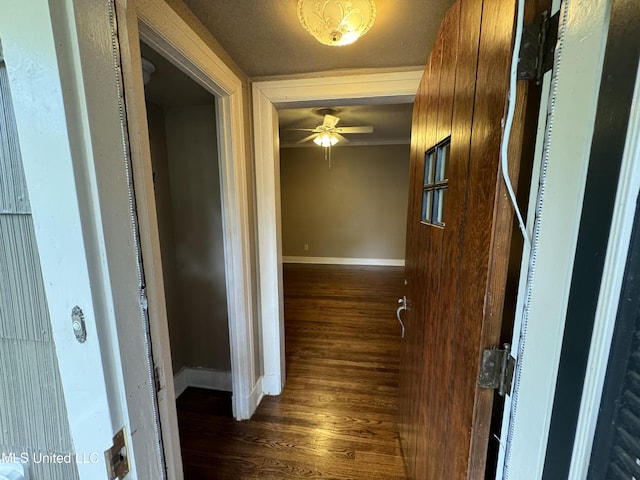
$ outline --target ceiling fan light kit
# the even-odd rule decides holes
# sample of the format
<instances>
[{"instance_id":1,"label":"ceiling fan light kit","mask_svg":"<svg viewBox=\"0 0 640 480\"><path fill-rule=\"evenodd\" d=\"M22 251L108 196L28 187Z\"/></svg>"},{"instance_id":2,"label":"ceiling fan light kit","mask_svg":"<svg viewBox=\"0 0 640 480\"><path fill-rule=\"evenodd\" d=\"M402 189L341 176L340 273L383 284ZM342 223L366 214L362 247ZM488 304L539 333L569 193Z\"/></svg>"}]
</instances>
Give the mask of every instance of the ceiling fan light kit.
<instances>
[{"instance_id":1,"label":"ceiling fan light kit","mask_svg":"<svg viewBox=\"0 0 640 480\"><path fill-rule=\"evenodd\" d=\"M298 0L297 9L298 19L303 27L322 44L332 46L342 46L351 44L368 31L375 21L376 11L374 0Z\"/></svg>"},{"instance_id":2,"label":"ceiling fan light kit","mask_svg":"<svg viewBox=\"0 0 640 480\"><path fill-rule=\"evenodd\" d=\"M337 144L339 140L336 136L330 133L325 133L314 137L313 142L318 145L326 148Z\"/></svg>"},{"instance_id":3,"label":"ceiling fan light kit","mask_svg":"<svg viewBox=\"0 0 640 480\"><path fill-rule=\"evenodd\" d=\"M323 115L323 123L313 128L295 128L291 130L310 132L310 134L296 143L304 143L312 140L317 145L324 148L325 152L325 158L328 162L329 168L331 168L331 147L335 145L339 142L348 143L349 140L341 134L350 134L373 133L373 126L363 126L341 127L337 126L341 119L335 115L340 111L336 108L317 108L312 111L319 115Z\"/></svg>"},{"instance_id":4,"label":"ceiling fan light kit","mask_svg":"<svg viewBox=\"0 0 640 480\"><path fill-rule=\"evenodd\" d=\"M323 123L313 128L295 128L290 130L310 132L310 134L296 143L304 143L311 140L317 145L325 148L329 148L335 145L339 142L348 143L349 140L341 134L352 134L373 133L373 126L337 127L338 123L340 122L340 118L335 115L340 111L335 108L319 108L312 111L319 115L323 115Z\"/></svg>"}]
</instances>

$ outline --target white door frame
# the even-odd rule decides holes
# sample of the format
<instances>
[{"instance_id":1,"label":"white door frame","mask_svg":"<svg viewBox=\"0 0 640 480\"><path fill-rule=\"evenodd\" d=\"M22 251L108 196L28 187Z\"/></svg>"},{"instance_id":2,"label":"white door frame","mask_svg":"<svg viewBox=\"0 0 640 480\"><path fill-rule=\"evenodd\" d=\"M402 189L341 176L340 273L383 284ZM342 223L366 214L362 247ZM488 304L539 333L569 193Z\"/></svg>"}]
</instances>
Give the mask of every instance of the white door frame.
<instances>
[{"instance_id":1,"label":"white door frame","mask_svg":"<svg viewBox=\"0 0 640 480\"><path fill-rule=\"evenodd\" d=\"M251 284L252 271L247 178L247 156L245 150L245 133L243 114L242 82L193 30L162 0L136 0L140 38L184 71L196 81L216 96L216 109L218 117L218 153L220 174L226 281L230 336L234 416L238 419L248 419L258 403L255 391L257 380L254 366L253 307ZM131 59L131 67L135 68L133 88L140 115L138 127L147 135L141 138L140 147L143 187L148 209L145 213L149 218L149 252L156 266L161 264L150 157L144 103L144 93L137 42L129 42L130 51L137 51L138 55ZM165 300L162 283L158 282L158 299ZM156 280L162 280L161 271L157 272ZM143 239L143 256L145 248Z\"/></svg>"},{"instance_id":2,"label":"white door frame","mask_svg":"<svg viewBox=\"0 0 640 480\"><path fill-rule=\"evenodd\" d=\"M575 0L564 0L560 8L560 22L556 57L550 89L549 110L540 113L545 122L540 122L536 156L547 159L545 180L537 189L531 188L528 221L531 232L534 217L538 218L538 229L534 236L535 266L530 270L529 251L523 255L511 353L518 359L512 395L505 400L497 475L498 479L542 478L554 398L583 201L607 35L610 4L607 0L594 0L586 10L583 3ZM527 312L529 322L522 324L523 312Z\"/></svg>"},{"instance_id":3,"label":"white door frame","mask_svg":"<svg viewBox=\"0 0 640 480\"><path fill-rule=\"evenodd\" d=\"M154 363L159 381L158 404L167 469L174 478L182 478L182 467L179 442L173 376L155 200L139 42L141 39L177 66L216 97L218 149L226 282L231 360L233 414L237 420L248 419L256 408L262 393L255 369L253 327L255 317L252 296L252 274L245 141L242 82L174 10L161 0L135 0L135 8L128 0L118 0L119 37L124 75L129 134L142 254L147 285L150 331Z\"/></svg>"},{"instance_id":4,"label":"white door frame","mask_svg":"<svg viewBox=\"0 0 640 480\"><path fill-rule=\"evenodd\" d=\"M281 393L285 378L284 328L282 273L282 245L281 236L278 122L276 108L281 108L306 105L375 104L412 103L415 97L424 68L418 67L410 70L348 75L316 74L317 78L274 80L253 83L253 108L256 186L257 227L258 231L259 282L263 362L264 371L262 388L265 394L276 395Z\"/></svg>"},{"instance_id":5,"label":"white door frame","mask_svg":"<svg viewBox=\"0 0 640 480\"><path fill-rule=\"evenodd\" d=\"M136 0L141 39L179 67L200 84L216 96L216 109L218 117L218 153L220 169L226 278L229 314L234 416L238 419L248 419L254 408L250 396L256 382L253 359L252 310L250 248L247 185L247 164L244 145L245 137L243 114L242 82L206 44L165 2L158 0ZM146 168L147 196L150 204L153 200L153 195L150 154L141 160ZM153 224L154 237L158 234L154 207L147 211ZM143 101L145 95L140 75L137 84L138 101ZM151 252L156 262L160 262L159 243ZM146 128L146 114L139 119L141 127ZM141 69L137 69L139 60L134 65L141 76Z\"/></svg>"}]
</instances>

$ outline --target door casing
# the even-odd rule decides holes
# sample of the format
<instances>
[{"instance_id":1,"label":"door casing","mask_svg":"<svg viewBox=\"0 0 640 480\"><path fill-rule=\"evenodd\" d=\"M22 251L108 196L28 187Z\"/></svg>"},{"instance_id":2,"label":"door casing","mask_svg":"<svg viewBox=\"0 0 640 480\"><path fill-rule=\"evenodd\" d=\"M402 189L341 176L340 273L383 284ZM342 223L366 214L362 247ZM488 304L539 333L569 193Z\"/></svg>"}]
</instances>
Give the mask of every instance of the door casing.
<instances>
[{"instance_id":1,"label":"door casing","mask_svg":"<svg viewBox=\"0 0 640 480\"><path fill-rule=\"evenodd\" d=\"M256 366L253 322L256 317L253 298L248 187L242 82L191 28L165 2L158 0L117 0L120 48L124 76L126 105L140 237L149 305L149 325L154 363L159 381L158 403L167 468L175 478L183 478L178 430L166 308L155 201L139 43L141 39L168 59L215 96L218 133L218 151L221 191L226 283L231 361L233 414L237 420L248 419L256 408L262 395L261 382Z\"/></svg>"},{"instance_id":2,"label":"door casing","mask_svg":"<svg viewBox=\"0 0 640 480\"><path fill-rule=\"evenodd\" d=\"M255 82L252 86L255 158L256 197L259 269L259 290L264 374L263 387L265 394L276 395L281 393L285 378L284 327L282 275L282 252L280 206L280 192L277 108L311 105L315 106L343 104L375 104L412 103L422 74L422 68L401 71L365 74L356 72L339 76L320 75L316 78L300 78Z\"/></svg>"},{"instance_id":3,"label":"door casing","mask_svg":"<svg viewBox=\"0 0 640 480\"><path fill-rule=\"evenodd\" d=\"M566 313L587 172L588 161L607 33L610 4L607 0L594 0L588 10L579 2L568 0L560 6L559 53L554 70L555 79L551 88L550 110L546 114L548 128L542 126L546 151L537 153L548 158L543 202L537 213L538 190L532 190L528 217L541 216L534 275L531 279L530 291L525 293L528 270L528 259L523 260L518 311L522 312L524 297L528 296L528 315L531 320L525 327L524 335L517 324L514 332L512 352L518 359L514 392L507 400L501 437L498 478L541 478L543 469ZM519 345L524 337L525 346Z\"/></svg>"}]
</instances>

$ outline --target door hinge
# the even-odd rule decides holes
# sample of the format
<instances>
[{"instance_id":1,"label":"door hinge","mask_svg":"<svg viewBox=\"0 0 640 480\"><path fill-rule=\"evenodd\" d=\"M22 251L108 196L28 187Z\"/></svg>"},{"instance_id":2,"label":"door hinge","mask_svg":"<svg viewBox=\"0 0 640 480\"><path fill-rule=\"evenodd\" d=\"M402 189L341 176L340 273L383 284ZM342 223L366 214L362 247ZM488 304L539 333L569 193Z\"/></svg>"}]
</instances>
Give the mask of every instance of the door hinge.
<instances>
[{"instance_id":1,"label":"door hinge","mask_svg":"<svg viewBox=\"0 0 640 480\"><path fill-rule=\"evenodd\" d=\"M487 349L483 351L482 360L479 379L478 383L480 387L487 388L496 389L501 396L510 393L516 361L510 354L511 349L509 344L505 344L503 349Z\"/></svg>"},{"instance_id":2,"label":"door hinge","mask_svg":"<svg viewBox=\"0 0 640 480\"><path fill-rule=\"evenodd\" d=\"M539 84L544 74L552 68L557 40L559 19L559 12L550 17L548 12L544 12L539 20L533 23L524 26L522 36L517 72L517 76L518 80L533 80Z\"/></svg>"},{"instance_id":3,"label":"door hinge","mask_svg":"<svg viewBox=\"0 0 640 480\"><path fill-rule=\"evenodd\" d=\"M126 439L126 431L124 426L113 438L113 445L109 449L105 451L105 456L108 476L109 480L123 480L129 472L128 449Z\"/></svg>"}]
</instances>

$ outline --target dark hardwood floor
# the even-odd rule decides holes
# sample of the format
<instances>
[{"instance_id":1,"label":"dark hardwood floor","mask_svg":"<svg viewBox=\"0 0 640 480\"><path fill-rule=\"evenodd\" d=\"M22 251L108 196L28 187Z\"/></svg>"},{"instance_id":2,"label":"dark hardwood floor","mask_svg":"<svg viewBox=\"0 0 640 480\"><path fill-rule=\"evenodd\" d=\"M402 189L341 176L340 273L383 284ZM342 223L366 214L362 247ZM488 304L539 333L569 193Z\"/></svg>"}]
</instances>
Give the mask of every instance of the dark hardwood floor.
<instances>
[{"instance_id":1,"label":"dark hardwood floor","mask_svg":"<svg viewBox=\"0 0 640 480\"><path fill-rule=\"evenodd\" d=\"M393 480L406 478L398 437L397 417L398 369L400 341L400 327L395 317L396 301L402 295L403 269L395 267L315 266L290 264L284 266L285 313L287 377L283 394L277 397L265 397L250 421L235 422L230 412L230 394L190 388L178 399L178 412L185 476L186 480L229 479L340 479Z\"/></svg>"}]
</instances>

